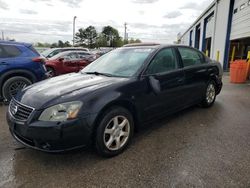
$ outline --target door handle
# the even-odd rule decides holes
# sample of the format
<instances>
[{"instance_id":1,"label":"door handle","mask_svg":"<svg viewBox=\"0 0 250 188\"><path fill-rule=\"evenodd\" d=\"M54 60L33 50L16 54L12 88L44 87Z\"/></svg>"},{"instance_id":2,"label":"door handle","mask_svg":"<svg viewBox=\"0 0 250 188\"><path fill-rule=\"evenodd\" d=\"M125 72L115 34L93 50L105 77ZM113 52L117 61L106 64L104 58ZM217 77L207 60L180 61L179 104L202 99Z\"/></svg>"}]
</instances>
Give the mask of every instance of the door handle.
<instances>
[{"instance_id":1,"label":"door handle","mask_svg":"<svg viewBox=\"0 0 250 188\"><path fill-rule=\"evenodd\" d=\"M197 73L204 73L208 70L204 69L200 69L202 70L197 71Z\"/></svg>"},{"instance_id":2,"label":"door handle","mask_svg":"<svg viewBox=\"0 0 250 188\"><path fill-rule=\"evenodd\" d=\"M178 78L177 81L178 83L182 83L184 80L184 78Z\"/></svg>"}]
</instances>

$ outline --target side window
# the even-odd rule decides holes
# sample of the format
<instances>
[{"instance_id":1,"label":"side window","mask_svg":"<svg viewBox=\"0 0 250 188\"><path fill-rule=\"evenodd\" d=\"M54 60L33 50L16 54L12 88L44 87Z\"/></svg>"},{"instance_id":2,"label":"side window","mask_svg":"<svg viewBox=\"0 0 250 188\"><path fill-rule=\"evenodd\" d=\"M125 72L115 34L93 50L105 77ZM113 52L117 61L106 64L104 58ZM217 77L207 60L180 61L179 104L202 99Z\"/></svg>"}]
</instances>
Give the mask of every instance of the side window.
<instances>
[{"instance_id":1,"label":"side window","mask_svg":"<svg viewBox=\"0 0 250 188\"><path fill-rule=\"evenodd\" d=\"M49 54L48 57L49 58L54 56L61 52L61 50L55 50Z\"/></svg>"},{"instance_id":2,"label":"side window","mask_svg":"<svg viewBox=\"0 0 250 188\"><path fill-rule=\"evenodd\" d=\"M81 53L78 53L79 57L79 59L83 59L87 57L86 56L90 55L88 54L83 52L79 52Z\"/></svg>"},{"instance_id":3,"label":"side window","mask_svg":"<svg viewBox=\"0 0 250 188\"><path fill-rule=\"evenodd\" d=\"M0 46L0 58L4 58L8 55L6 54L5 53L1 45Z\"/></svg>"},{"instance_id":4,"label":"side window","mask_svg":"<svg viewBox=\"0 0 250 188\"><path fill-rule=\"evenodd\" d=\"M76 53L71 53L67 55L70 59L70 60L74 60L78 59L78 54Z\"/></svg>"},{"instance_id":5,"label":"side window","mask_svg":"<svg viewBox=\"0 0 250 188\"><path fill-rule=\"evenodd\" d=\"M174 53L173 49L169 48L165 48L167 49L164 49L159 52L156 55L150 64L147 71L147 74L152 74L161 73L173 70L177 68L177 64L176 57Z\"/></svg>"},{"instance_id":6,"label":"side window","mask_svg":"<svg viewBox=\"0 0 250 188\"><path fill-rule=\"evenodd\" d=\"M200 64L205 63L204 58L202 54L196 51L189 48L181 48L179 47L178 49L180 53L184 67Z\"/></svg>"},{"instance_id":7,"label":"side window","mask_svg":"<svg viewBox=\"0 0 250 188\"><path fill-rule=\"evenodd\" d=\"M1 45L1 51L3 52L0 52L0 56L1 55L6 58L12 57L16 57L20 55L21 53L21 52L17 47L9 45Z\"/></svg>"}]
</instances>

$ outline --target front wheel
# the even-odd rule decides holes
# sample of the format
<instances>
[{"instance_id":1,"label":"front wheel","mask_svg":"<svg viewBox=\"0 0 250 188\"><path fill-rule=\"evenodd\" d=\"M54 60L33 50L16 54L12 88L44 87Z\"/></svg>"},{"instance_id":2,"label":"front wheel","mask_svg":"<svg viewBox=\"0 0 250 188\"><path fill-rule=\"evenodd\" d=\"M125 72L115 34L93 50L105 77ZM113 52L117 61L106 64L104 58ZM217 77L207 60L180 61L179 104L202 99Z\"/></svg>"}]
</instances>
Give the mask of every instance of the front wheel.
<instances>
[{"instance_id":1,"label":"front wheel","mask_svg":"<svg viewBox=\"0 0 250 188\"><path fill-rule=\"evenodd\" d=\"M46 67L49 78L56 76L55 70L54 69L50 67Z\"/></svg>"},{"instance_id":2,"label":"front wheel","mask_svg":"<svg viewBox=\"0 0 250 188\"><path fill-rule=\"evenodd\" d=\"M2 91L4 99L8 101L13 97L21 90L29 85L33 84L32 83L28 78L21 76L17 76L10 78L4 82L2 89Z\"/></svg>"},{"instance_id":3,"label":"front wheel","mask_svg":"<svg viewBox=\"0 0 250 188\"><path fill-rule=\"evenodd\" d=\"M205 107L210 107L214 104L216 97L216 88L215 83L214 81L210 81L207 85L206 93L202 102L202 106Z\"/></svg>"},{"instance_id":4,"label":"front wheel","mask_svg":"<svg viewBox=\"0 0 250 188\"><path fill-rule=\"evenodd\" d=\"M99 154L100 154L105 157L111 157L120 154L128 145L132 137L134 129L134 125L133 118L130 112L127 110L121 107L114 107L107 111L106 112L102 117L96 132L96 148Z\"/></svg>"}]
</instances>

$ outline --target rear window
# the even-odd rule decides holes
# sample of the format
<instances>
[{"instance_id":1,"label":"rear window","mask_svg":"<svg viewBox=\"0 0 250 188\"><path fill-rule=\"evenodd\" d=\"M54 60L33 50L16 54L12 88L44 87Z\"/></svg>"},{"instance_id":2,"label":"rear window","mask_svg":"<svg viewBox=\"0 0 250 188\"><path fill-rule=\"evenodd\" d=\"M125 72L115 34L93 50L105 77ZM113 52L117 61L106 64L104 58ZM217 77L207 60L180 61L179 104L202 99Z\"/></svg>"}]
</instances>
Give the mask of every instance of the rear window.
<instances>
[{"instance_id":1,"label":"rear window","mask_svg":"<svg viewBox=\"0 0 250 188\"><path fill-rule=\"evenodd\" d=\"M197 65L205 63L205 61L203 55L199 52L195 50L188 48L178 47L178 49L180 53L183 63L184 67L195 65Z\"/></svg>"},{"instance_id":2,"label":"rear window","mask_svg":"<svg viewBox=\"0 0 250 188\"><path fill-rule=\"evenodd\" d=\"M20 55L21 53L21 52L16 46L8 45L0 45L0 57L3 58L16 57Z\"/></svg>"},{"instance_id":3,"label":"rear window","mask_svg":"<svg viewBox=\"0 0 250 188\"><path fill-rule=\"evenodd\" d=\"M37 51L33 46L30 46L29 49L33 52L38 55L40 55Z\"/></svg>"}]
</instances>

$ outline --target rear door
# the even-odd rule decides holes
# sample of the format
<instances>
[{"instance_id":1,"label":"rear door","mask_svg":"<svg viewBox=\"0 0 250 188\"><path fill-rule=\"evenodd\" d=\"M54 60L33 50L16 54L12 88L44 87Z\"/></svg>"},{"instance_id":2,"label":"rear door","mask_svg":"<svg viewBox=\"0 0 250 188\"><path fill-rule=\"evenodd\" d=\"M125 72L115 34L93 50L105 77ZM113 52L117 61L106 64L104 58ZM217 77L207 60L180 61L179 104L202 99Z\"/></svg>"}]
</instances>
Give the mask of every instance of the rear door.
<instances>
[{"instance_id":1,"label":"rear door","mask_svg":"<svg viewBox=\"0 0 250 188\"><path fill-rule=\"evenodd\" d=\"M182 107L182 103L184 99L183 97L184 77L184 73L178 62L178 60L176 56L176 52L174 48L165 48L158 52L151 62L146 72L146 76L150 78L150 80L154 79L154 81L159 83L160 90L158 93L152 92L146 95L146 99L142 99L147 102L145 102L144 107L145 117L149 118L174 111Z\"/></svg>"},{"instance_id":2,"label":"rear door","mask_svg":"<svg viewBox=\"0 0 250 188\"><path fill-rule=\"evenodd\" d=\"M16 62L18 57L19 56L21 55L21 51L16 47L12 45L4 44L0 44L0 71L2 71L9 68L11 65L12 64Z\"/></svg>"},{"instance_id":3,"label":"rear door","mask_svg":"<svg viewBox=\"0 0 250 188\"><path fill-rule=\"evenodd\" d=\"M184 101L186 105L188 105L199 102L202 98L206 88L206 86L208 79L208 68L207 63L203 54L200 52L194 49L186 47L178 47L179 54L183 65L183 68L185 76L185 88L184 93L185 91L186 100Z\"/></svg>"}]
</instances>

